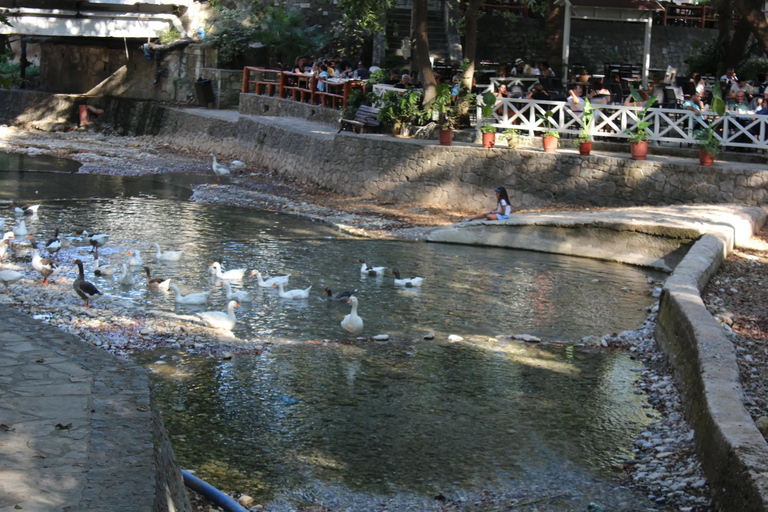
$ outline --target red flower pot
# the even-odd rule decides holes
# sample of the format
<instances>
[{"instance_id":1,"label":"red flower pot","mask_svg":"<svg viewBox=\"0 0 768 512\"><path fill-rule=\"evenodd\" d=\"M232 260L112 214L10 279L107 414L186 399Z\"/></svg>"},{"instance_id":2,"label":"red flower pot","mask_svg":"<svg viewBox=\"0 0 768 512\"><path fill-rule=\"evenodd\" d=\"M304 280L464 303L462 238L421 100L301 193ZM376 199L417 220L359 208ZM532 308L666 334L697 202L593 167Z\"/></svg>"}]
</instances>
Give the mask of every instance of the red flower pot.
<instances>
[{"instance_id":1,"label":"red flower pot","mask_svg":"<svg viewBox=\"0 0 768 512\"><path fill-rule=\"evenodd\" d=\"M558 146L559 139L556 137L548 136L542 136L544 152L549 153L555 153Z\"/></svg>"},{"instance_id":2,"label":"red flower pot","mask_svg":"<svg viewBox=\"0 0 768 512\"><path fill-rule=\"evenodd\" d=\"M714 156L702 149L699 150L699 155L700 165L705 166L712 166L714 162Z\"/></svg>"},{"instance_id":3,"label":"red flower pot","mask_svg":"<svg viewBox=\"0 0 768 512\"><path fill-rule=\"evenodd\" d=\"M483 145L484 148L493 148L495 145L495 141L496 133L482 133L482 137Z\"/></svg>"},{"instance_id":4,"label":"red flower pot","mask_svg":"<svg viewBox=\"0 0 768 512\"><path fill-rule=\"evenodd\" d=\"M643 141L641 142L631 142L631 151L632 159L637 160L646 160L647 155L648 151L648 141Z\"/></svg>"},{"instance_id":5,"label":"red flower pot","mask_svg":"<svg viewBox=\"0 0 768 512\"><path fill-rule=\"evenodd\" d=\"M451 146L452 142L452 130L440 130L439 133L439 141L440 145L447 146Z\"/></svg>"},{"instance_id":6,"label":"red flower pot","mask_svg":"<svg viewBox=\"0 0 768 512\"><path fill-rule=\"evenodd\" d=\"M592 142L581 142L579 145L579 154L583 156L589 156L591 152L592 144Z\"/></svg>"}]
</instances>

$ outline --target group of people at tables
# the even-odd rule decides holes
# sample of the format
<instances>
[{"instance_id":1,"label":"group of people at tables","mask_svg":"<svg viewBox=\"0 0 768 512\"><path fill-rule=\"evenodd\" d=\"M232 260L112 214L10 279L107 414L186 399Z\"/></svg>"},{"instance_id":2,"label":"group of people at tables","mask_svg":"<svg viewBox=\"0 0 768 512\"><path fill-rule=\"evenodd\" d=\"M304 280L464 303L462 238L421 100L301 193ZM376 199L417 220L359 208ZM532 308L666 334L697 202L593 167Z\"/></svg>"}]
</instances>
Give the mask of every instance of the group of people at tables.
<instances>
[{"instance_id":1,"label":"group of people at tables","mask_svg":"<svg viewBox=\"0 0 768 512\"><path fill-rule=\"evenodd\" d=\"M746 80L739 79L731 67L721 78L722 96L726 102L727 110L734 113L753 113L759 115L768 115L768 80L758 78L757 82L763 82L758 86ZM588 98L592 104L611 104L611 91L606 88L602 80L596 78L590 84L588 93L583 86L577 84L570 87L565 101L573 112L582 112L585 103L583 99ZM704 99L711 99L711 94L706 89L704 82L698 73L693 73L690 79L694 84L693 92L686 98L681 107L701 115L709 108ZM629 94L622 103L626 106L643 107L653 93L653 84L649 84L649 90L638 89L639 101ZM545 101L553 100L540 82L536 83L524 98ZM494 93L499 99L511 96L505 84L501 84Z\"/></svg>"}]
</instances>

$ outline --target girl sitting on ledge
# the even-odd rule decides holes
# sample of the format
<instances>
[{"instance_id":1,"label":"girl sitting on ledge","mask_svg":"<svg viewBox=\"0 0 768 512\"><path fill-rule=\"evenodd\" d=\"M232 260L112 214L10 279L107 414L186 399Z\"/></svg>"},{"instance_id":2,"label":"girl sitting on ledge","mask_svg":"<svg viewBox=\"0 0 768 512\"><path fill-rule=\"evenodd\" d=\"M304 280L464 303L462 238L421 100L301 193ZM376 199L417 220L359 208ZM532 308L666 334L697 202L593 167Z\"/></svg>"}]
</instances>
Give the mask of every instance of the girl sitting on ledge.
<instances>
[{"instance_id":1,"label":"girl sitting on ledge","mask_svg":"<svg viewBox=\"0 0 768 512\"><path fill-rule=\"evenodd\" d=\"M486 213L479 214L464 220L466 222L476 220L503 220L508 219L511 212L511 206L507 191L504 187L498 187L495 189L497 201L497 205L495 210L490 210Z\"/></svg>"}]
</instances>

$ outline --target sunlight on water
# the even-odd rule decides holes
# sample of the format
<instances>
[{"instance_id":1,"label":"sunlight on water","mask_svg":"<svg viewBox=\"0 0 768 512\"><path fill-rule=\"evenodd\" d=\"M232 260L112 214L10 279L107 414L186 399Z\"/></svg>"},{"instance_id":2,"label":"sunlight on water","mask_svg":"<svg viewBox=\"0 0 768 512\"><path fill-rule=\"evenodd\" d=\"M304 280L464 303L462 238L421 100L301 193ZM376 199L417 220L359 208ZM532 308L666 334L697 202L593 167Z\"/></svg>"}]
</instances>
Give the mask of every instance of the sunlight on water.
<instances>
[{"instance_id":1,"label":"sunlight on water","mask_svg":"<svg viewBox=\"0 0 768 512\"><path fill-rule=\"evenodd\" d=\"M112 236L99 255L115 265L128 260L127 251L138 249L156 276L172 279L184 293L213 290L209 309L223 309L226 302L222 288L205 271L219 257L226 268L258 269L269 275L291 274L290 288L313 287L309 300L281 300L274 289L259 289L251 278L233 286L253 292L254 301L240 310L234 334L241 339L277 343L259 357L239 356L228 362L170 351L139 355L136 359L151 371L158 402L180 463L222 489L248 493L275 511L313 505L364 511L389 501L393 510L423 510L436 493L470 494L488 488L524 495L558 491L568 498L548 510L583 509L595 494L619 511L635 497L616 487L611 465L630 455L637 429L650 422L632 385L635 363L623 354L592 351L558 343L534 346L494 336L528 332L552 343L638 328L652 299L645 294L647 277L664 278L658 273L622 265L554 255L491 248L353 239L317 222L248 209L188 202L189 192L168 181L14 172L0 174L0 200L41 201L40 214L27 220L29 231L44 240L58 225L65 234L82 228ZM306 341L347 337L339 324L350 306L322 301L325 286L335 291L357 289L366 335L391 334L391 341L317 344ZM105 293L156 309L174 310L173 296L147 292L143 280L131 289L121 288L113 278L92 278ZM395 289L391 276L361 277L359 259L425 278L423 289ZM158 264L149 245L156 241L164 250L184 250L181 263ZM91 264L86 246L69 250ZM463 343L447 343L449 333L464 336ZM421 340L428 331L437 334L434 341Z\"/></svg>"}]
</instances>

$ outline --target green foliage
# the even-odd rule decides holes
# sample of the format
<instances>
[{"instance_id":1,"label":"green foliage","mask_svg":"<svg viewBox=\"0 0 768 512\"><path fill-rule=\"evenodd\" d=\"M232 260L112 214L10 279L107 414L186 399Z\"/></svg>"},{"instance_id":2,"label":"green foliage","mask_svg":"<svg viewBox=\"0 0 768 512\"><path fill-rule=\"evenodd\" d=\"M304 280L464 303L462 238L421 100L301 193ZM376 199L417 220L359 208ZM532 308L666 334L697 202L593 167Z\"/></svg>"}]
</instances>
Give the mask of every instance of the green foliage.
<instances>
[{"instance_id":1,"label":"green foliage","mask_svg":"<svg viewBox=\"0 0 768 512\"><path fill-rule=\"evenodd\" d=\"M440 130L451 129L455 128L457 124L456 111L451 106L451 86L444 83L436 84L435 91L435 96L427 106L432 119L436 111L438 118L438 125Z\"/></svg>"},{"instance_id":2,"label":"green foliage","mask_svg":"<svg viewBox=\"0 0 768 512\"><path fill-rule=\"evenodd\" d=\"M585 142L589 142L591 139L591 127L594 119L594 115L595 109L591 104L588 98L585 98L583 110L581 119L583 123L583 128L581 133L578 137L578 143Z\"/></svg>"},{"instance_id":3,"label":"green foliage","mask_svg":"<svg viewBox=\"0 0 768 512\"><path fill-rule=\"evenodd\" d=\"M703 75L714 75L718 74L720 66L724 59L727 51L727 46L724 41L716 38L704 43L694 41L692 54L685 60L689 70L698 72Z\"/></svg>"},{"instance_id":4,"label":"green foliage","mask_svg":"<svg viewBox=\"0 0 768 512\"><path fill-rule=\"evenodd\" d=\"M354 119L357 111L363 104L371 105L376 98L375 94L371 92L365 94L359 89L355 89L350 92L347 101L347 107L342 110L342 119Z\"/></svg>"},{"instance_id":5,"label":"green foliage","mask_svg":"<svg viewBox=\"0 0 768 512\"><path fill-rule=\"evenodd\" d=\"M507 129L502 132L502 135L506 138L508 146L512 149L516 148L519 144L520 140L520 134L518 130L514 129Z\"/></svg>"},{"instance_id":6,"label":"green foliage","mask_svg":"<svg viewBox=\"0 0 768 512\"><path fill-rule=\"evenodd\" d=\"M370 84L382 83L388 80L390 74L389 70L383 68L372 72L368 82Z\"/></svg>"},{"instance_id":7,"label":"green foliage","mask_svg":"<svg viewBox=\"0 0 768 512\"><path fill-rule=\"evenodd\" d=\"M326 47L330 39L328 35L316 26L307 27L304 16L296 11L286 11L282 8L267 7L258 19L258 26L255 31L254 37L269 49L271 57L282 57L282 62L292 66L297 56L309 53L319 53Z\"/></svg>"},{"instance_id":8,"label":"green foliage","mask_svg":"<svg viewBox=\"0 0 768 512\"><path fill-rule=\"evenodd\" d=\"M486 125L481 126L481 132L484 133L497 133L497 127L490 125L486 124Z\"/></svg>"},{"instance_id":9,"label":"green foliage","mask_svg":"<svg viewBox=\"0 0 768 512\"><path fill-rule=\"evenodd\" d=\"M628 142L642 142L650 139L650 134L647 129L652 124L645 120L648 111L655 102L656 100L656 95L648 99L645 105L638 115L638 121L635 126L627 128L624 132L629 134ZM637 103L643 102L642 98L632 85L630 85L630 93L633 99Z\"/></svg>"},{"instance_id":10,"label":"green foliage","mask_svg":"<svg viewBox=\"0 0 768 512\"><path fill-rule=\"evenodd\" d=\"M342 41L344 45L349 47L346 53L355 54L359 52L360 48L376 34L386 32L385 15L395 4L396 0L339 0L338 4L341 14L335 36Z\"/></svg>"},{"instance_id":11,"label":"green foliage","mask_svg":"<svg viewBox=\"0 0 768 512\"><path fill-rule=\"evenodd\" d=\"M559 131L553 128L552 123L553 112L550 109L543 114L537 114L537 117L545 121L547 127L543 137L552 137L559 138L560 136Z\"/></svg>"},{"instance_id":12,"label":"green foliage","mask_svg":"<svg viewBox=\"0 0 768 512\"><path fill-rule=\"evenodd\" d=\"M221 63L235 63L240 56L247 50L249 44L255 40L255 31L251 21L250 13L246 10L224 9L219 11L214 23L206 29L207 43L218 48L219 52L219 59Z\"/></svg>"},{"instance_id":13,"label":"green foliage","mask_svg":"<svg viewBox=\"0 0 768 512\"><path fill-rule=\"evenodd\" d=\"M395 91L389 91L384 95L382 100L383 104L380 108L378 120L383 123L393 125L395 131L399 131L404 124L422 124L427 117L427 113L421 108L422 97L421 93L415 92L409 92L399 93Z\"/></svg>"},{"instance_id":14,"label":"green foliage","mask_svg":"<svg viewBox=\"0 0 768 512\"><path fill-rule=\"evenodd\" d=\"M10 90L13 85L18 81L18 75L14 74L13 75L12 71L10 76L5 76L4 74L0 74L0 88ZM0 13L0 23L8 26L12 26L4 15Z\"/></svg>"},{"instance_id":15,"label":"green foliage","mask_svg":"<svg viewBox=\"0 0 768 512\"><path fill-rule=\"evenodd\" d=\"M160 43L164 44L168 44L181 39L181 35L177 28L171 25L167 30L159 32L158 36Z\"/></svg>"},{"instance_id":16,"label":"green foliage","mask_svg":"<svg viewBox=\"0 0 768 512\"><path fill-rule=\"evenodd\" d=\"M717 136L716 125L722 121L722 117L728 114L725 111L726 107L719 87L714 87L712 91L712 97L711 109L720 117L707 123L707 125L694 131L693 135L699 148L710 154L713 158L718 156L722 150L722 146L720 140Z\"/></svg>"},{"instance_id":17,"label":"green foliage","mask_svg":"<svg viewBox=\"0 0 768 512\"><path fill-rule=\"evenodd\" d=\"M482 109L482 116L485 118L493 116L493 108L495 104L496 98L494 94L490 92L486 92L481 97L483 102Z\"/></svg>"},{"instance_id":18,"label":"green foliage","mask_svg":"<svg viewBox=\"0 0 768 512\"><path fill-rule=\"evenodd\" d=\"M764 74L768 75L768 60L762 59L755 60L751 60L739 67L738 72L739 78L750 79L755 79L760 74Z\"/></svg>"}]
</instances>

